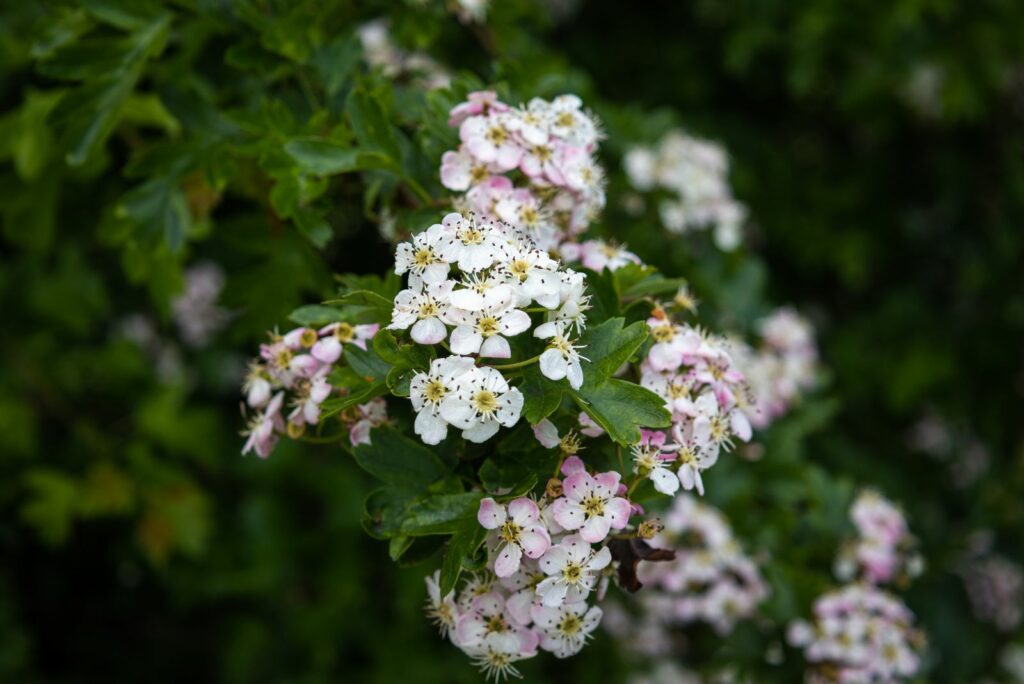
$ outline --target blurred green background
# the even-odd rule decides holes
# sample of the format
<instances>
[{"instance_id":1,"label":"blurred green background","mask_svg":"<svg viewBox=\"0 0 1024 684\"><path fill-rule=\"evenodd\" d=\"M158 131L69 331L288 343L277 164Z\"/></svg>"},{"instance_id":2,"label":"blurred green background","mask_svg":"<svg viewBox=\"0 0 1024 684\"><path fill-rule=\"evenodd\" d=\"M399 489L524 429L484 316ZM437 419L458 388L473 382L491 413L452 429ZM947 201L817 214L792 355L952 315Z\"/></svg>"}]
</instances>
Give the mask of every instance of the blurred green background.
<instances>
[{"instance_id":1,"label":"blurred green background","mask_svg":"<svg viewBox=\"0 0 1024 684\"><path fill-rule=\"evenodd\" d=\"M472 682L480 679L461 654L435 634L420 612L430 564L399 569L360 527L368 477L335 448L285 444L268 461L240 457L239 385L247 355L294 307L331 296L334 272L377 273L389 267L391 249L376 228L390 214L403 232L437 220L384 171L318 178L282 150L287 140L315 134L345 137L367 111L389 124L402 172L439 198L439 155L455 143L445 113L470 88L496 83L511 101L576 91L605 122L610 207L596 233L616 238L666 273L690 278L714 328L746 331L776 304L793 303L818 326L826 377L821 390L761 438L768 449L760 462L725 461L707 476L710 500L724 508L749 550L765 560L773 592L762 621L722 640L697 630L685 661L698 668L730 663L757 681L797 681L801 663L790 652L782 666L767 664L763 653L826 586L854 487L871 483L904 505L929 566L906 596L932 640L926 682L1010 681L998 662L1004 646L1023 637L975 620L958 571L978 542L1019 563L1024 555L1024 75L1024 5L1007 1L780 2L494 2L485 24L462 24L442 2L316 2L257 0L8 2L0 12L0 311L0 636L0 681ZM667 239L656 223L626 214L621 156L630 144L651 143L676 125L722 142L730 152L734 190L752 214L745 249L722 255L702 236ZM354 27L384 16L402 49L424 51L458 74L451 91L426 92L412 79L386 80L363 65ZM229 325L202 348L188 346L170 310L187 267L214 261L226 274L220 304L233 312ZM605 637L565 664L543 656L523 667L529 681L622 681L637 666ZM946 429L942 449L921 441L922 425ZM348 97L358 88L374 94L370 109L353 111ZM151 335L141 345L124 333L141 327Z\"/></svg>"}]
</instances>

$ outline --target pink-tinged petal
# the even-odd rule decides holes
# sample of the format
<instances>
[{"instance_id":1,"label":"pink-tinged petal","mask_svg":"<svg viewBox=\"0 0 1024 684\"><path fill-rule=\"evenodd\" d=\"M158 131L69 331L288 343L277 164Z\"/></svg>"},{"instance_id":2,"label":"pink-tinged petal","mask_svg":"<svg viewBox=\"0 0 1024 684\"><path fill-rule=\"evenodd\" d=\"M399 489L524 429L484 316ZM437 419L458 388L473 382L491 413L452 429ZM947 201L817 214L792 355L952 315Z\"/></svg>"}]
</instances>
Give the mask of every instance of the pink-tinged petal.
<instances>
[{"instance_id":1,"label":"pink-tinged petal","mask_svg":"<svg viewBox=\"0 0 1024 684\"><path fill-rule=\"evenodd\" d=\"M617 497L612 499L605 504L605 516L613 528L617 529L621 529L625 527L628 522L630 514L630 505L628 499Z\"/></svg>"},{"instance_id":2,"label":"pink-tinged petal","mask_svg":"<svg viewBox=\"0 0 1024 684\"><path fill-rule=\"evenodd\" d=\"M532 427L534 435L538 442L543 446L548 449L558 446L560 439L557 428L551 421L545 419ZM269 397L269 384L267 392Z\"/></svg>"},{"instance_id":3,"label":"pink-tinged petal","mask_svg":"<svg viewBox=\"0 0 1024 684\"><path fill-rule=\"evenodd\" d=\"M534 630L519 630L516 635L519 641L518 646L520 655L524 657L533 657L536 653L539 642L539 636Z\"/></svg>"},{"instance_id":4,"label":"pink-tinged petal","mask_svg":"<svg viewBox=\"0 0 1024 684\"><path fill-rule=\"evenodd\" d=\"M568 476L576 473L585 471L585 467L584 463L580 457L574 455L565 459L561 467L561 471L563 475Z\"/></svg>"},{"instance_id":5,"label":"pink-tinged petal","mask_svg":"<svg viewBox=\"0 0 1024 684\"><path fill-rule=\"evenodd\" d=\"M334 363L341 356L342 350L342 343L335 337L331 336L318 340L311 349L310 353L314 358L323 363Z\"/></svg>"},{"instance_id":6,"label":"pink-tinged petal","mask_svg":"<svg viewBox=\"0 0 1024 684\"><path fill-rule=\"evenodd\" d=\"M591 543L598 543L604 540L608 535L610 528L610 521L604 516L591 516L579 530L580 537L585 541Z\"/></svg>"},{"instance_id":7,"label":"pink-tinged petal","mask_svg":"<svg viewBox=\"0 0 1024 684\"><path fill-rule=\"evenodd\" d=\"M436 317L429 318L417 321L413 326L410 335L414 341L420 344L429 345L436 344L444 340L447 335L447 329L443 323Z\"/></svg>"},{"instance_id":8,"label":"pink-tinged petal","mask_svg":"<svg viewBox=\"0 0 1024 684\"><path fill-rule=\"evenodd\" d=\"M547 607L542 605L533 605L530 610L530 616L535 624L542 628L550 628L555 626L562 620L562 611L556 608Z\"/></svg>"},{"instance_id":9,"label":"pink-tinged petal","mask_svg":"<svg viewBox=\"0 0 1024 684\"><path fill-rule=\"evenodd\" d=\"M560 573L566 563L568 556L567 549L560 545L556 545L549 548L549 549L538 562L538 564L543 572L548 575L556 575Z\"/></svg>"},{"instance_id":10,"label":"pink-tinged petal","mask_svg":"<svg viewBox=\"0 0 1024 684\"><path fill-rule=\"evenodd\" d=\"M580 502L593 491L595 482L589 474L584 471L580 471L572 474L565 478L563 485L563 491L566 498L576 502Z\"/></svg>"},{"instance_id":11,"label":"pink-tinged petal","mask_svg":"<svg viewBox=\"0 0 1024 684\"><path fill-rule=\"evenodd\" d=\"M693 489L695 485L695 477L694 479L695 469L691 466L688 464L681 466L677 474L681 484L684 490L689 491Z\"/></svg>"},{"instance_id":12,"label":"pink-tinged petal","mask_svg":"<svg viewBox=\"0 0 1024 684\"><path fill-rule=\"evenodd\" d=\"M536 503L530 499L525 497L519 497L508 504L508 514L515 523L522 527L526 527L535 522L539 519L540 512Z\"/></svg>"},{"instance_id":13,"label":"pink-tinged petal","mask_svg":"<svg viewBox=\"0 0 1024 684\"><path fill-rule=\"evenodd\" d=\"M595 484L594 489L597 494L603 498L610 496L617 491L621 477L619 473L615 471L610 471L596 474L593 478Z\"/></svg>"},{"instance_id":14,"label":"pink-tinged petal","mask_svg":"<svg viewBox=\"0 0 1024 684\"><path fill-rule=\"evenodd\" d=\"M505 523L507 518L505 508L499 504L491 497L487 497L480 501L477 517L480 525L486 529L491 530L496 529Z\"/></svg>"},{"instance_id":15,"label":"pink-tinged petal","mask_svg":"<svg viewBox=\"0 0 1024 684\"><path fill-rule=\"evenodd\" d=\"M528 625L531 620L531 609L534 604L534 592L531 590L524 590L515 593L506 600L506 609L511 618L517 623L524 626Z\"/></svg>"},{"instance_id":16,"label":"pink-tinged petal","mask_svg":"<svg viewBox=\"0 0 1024 684\"><path fill-rule=\"evenodd\" d=\"M486 339L480 347L479 354L482 357L506 359L511 358L511 349L508 341L503 337L499 335L495 335Z\"/></svg>"},{"instance_id":17,"label":"pink-tinged petal","mask_svg":"<svg viewBox=\"0 0 1024 684\"><path fill-rule=\"evenodd\" d=\"M746 414L737 409L732 411L730 418L731 426L732 430L742 441L747 442L752 438L752 429L750 421Z\"/></svg>"},{"instance_id":18,"label":"pink-tinged petal","mask_svg":"<svg viewBox=\"0 0 1024 684\"><path fill-rule=\"evenodd\" d=\"M564 528L568 530L573 530L577 529L585 523L585 513L583 508L579 504L564 498L561 498L552 503L555 521Z\"/></svg>"},{"instance_id":19,"label":"pink-tinged petal","mask_svg":"<svg viewBox=\"0 0 1024 684\"><path fill-rule=\"evenodd\" d=\"M520 544L524 552L529 558L536 559L542 556L550 547L550 538L546 530L540 526L533 526L535 527L521 533L520 538Z\"/></svg>"},{"instance_id":20,"label":"pink-tinged petal","mask_svg":"<svg viewBox=\"0 0 1024 684\"><path fill-rule=\"evenodd\" d=\"M370 422L366 420L361 420L352 426L349 432L349 438L352 445L355 446L359 444L371 444L370 433L372 426Z\"/></svg>"},{"instance_id":21,"label":"pink-tinged petal","mask_svg":"<svg viewBox=\"0 0 1024 684\"><path fill-rule=\"evenodd\" d=\"M512 575L519 569L523 551L517 544L506 544L499 554L495 562L495 573L498 578L506 578Z\"/></svg>"}]
</instances>

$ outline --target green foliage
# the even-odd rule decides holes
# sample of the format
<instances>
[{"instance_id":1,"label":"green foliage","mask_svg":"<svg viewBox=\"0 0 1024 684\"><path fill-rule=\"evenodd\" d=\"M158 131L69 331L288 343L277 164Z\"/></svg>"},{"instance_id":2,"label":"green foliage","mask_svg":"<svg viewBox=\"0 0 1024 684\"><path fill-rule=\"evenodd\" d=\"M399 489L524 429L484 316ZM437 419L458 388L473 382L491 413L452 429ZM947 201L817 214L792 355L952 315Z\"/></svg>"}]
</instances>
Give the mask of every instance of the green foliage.
<instances>
[{"instance_id":1,"label":"green foliage","mask_svg":"<svg viewBox=\"0 0 1024 684\"><path fill-rule=\"evenodd\" d=\"M663 426L668 417L649 393L611 376L644 347L643 300L669 298L686 277L710 326L747 333L774 304L792 302L819 324L830 378L825 389L757 438L765 449L759 461L726 456L706 476L708 498L728 514L738 534L766 566L772 590L763 621L724 640L693 633L687 662L700 670L726 661L755 681L797 681L800 663L768 664L764 653L827 584L835 545L847 529L845 509L857 486L870 482L904 504L931 567L908 598L932 639L929 682L999 681L998 651L1014 637L974 620L956 570L974 530L991 529L1001 554L1022 559L1020 340L1024 337L1023 142L1020 123L1021 8L1008 4L898 2L842 9L833 3L665 3L630 12L617 3L586 3L564 21L529 0L492 1L487 25L461 24L441 3L81 0L6 3L0 11L0 251L0 350L0 556L0 679L7 681L90 680L351 681L479 681L469 665L446 652L421 615L424 573L440 561L442 592L480 565L482 539L465 479L478 477L494 497L537 492L559 457L539 447L525 423L484 451L465 447L456 435L434 449L400 436L410 417L401 410L350 456L334 416L375 396L406 393L409 377L431 359L386 332L366 352L347 344L337 381L351 393L325 410L324 447L283 445L270 461L240 457L238 394L243 362L275 324L386 323L399 282L379 226L404 236L436 222L447 209L436 173L441 154L459 143L447 113L468 91L492 84L513 103L573 90L606 122L601 158L609 172L609 206L596 232L625 243L666 276L636 266L589 276L592 298L583 390L548 381L531 365L517 373L528 423L550 418L565 434L581 406L622 445L637 439L636 425ZM639 217L625 211L621 156L632 142L652 142L676 125L722 140L731 153L732 181L753 217L747 249L722 255L701 235L666 237L652 203ZM230 325L203 349L185 345L171 313L185 266L211 259L225 269ZM388 79L365 65L355 27L384 16L402 50L424 50L457 72L450 88L425 92L412 75ZM988 449L988 471L970 483L906 444L906 434L926 406ZM527 681L623 681L632 669L601 636L585 658L524 666ZM137 315L147 319L160 345L134 343L123 334ZM74 616L102 615L106 630L75 630ZM597 449L582 454L598 463L616 456Z\"/></svg>"}]
</instances>

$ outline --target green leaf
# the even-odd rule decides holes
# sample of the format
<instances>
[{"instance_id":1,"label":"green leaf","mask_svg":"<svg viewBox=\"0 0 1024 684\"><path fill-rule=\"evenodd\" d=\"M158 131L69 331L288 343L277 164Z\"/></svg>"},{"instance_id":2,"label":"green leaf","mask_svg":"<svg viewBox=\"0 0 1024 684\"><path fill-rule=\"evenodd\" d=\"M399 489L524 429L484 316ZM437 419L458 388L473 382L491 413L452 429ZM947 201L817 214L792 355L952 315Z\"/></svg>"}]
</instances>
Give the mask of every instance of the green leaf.
<instances>
[{"instance_id":1,"label":"green leaf","mask_svg":"<svg viewBox=\"0 0 1024 684\"><path fill-rule=\"evenodd\" d=\"M349 367L367 382L384 382L392 366L374 352L373 347L364 350L353 344L345 346L343 356Z\"/></svg>"},{"instance_id":2,"label":"green leaf","mask_svg":"<svg viewBox=\"0 0 1024 684\"><path fill-rule=\"evenodd\" d=\"M394 129L379 98L362 87L357 87L350 93L346 105L346 112L361 147L377 151L392 159L399 159L401 155Z\"/></svg>"},{"instance_id":3,"label":"green leaf","mask_svg":"<svg viewBox=\"0 0 1024 684\"><path fill-rule=\"evenodd\" d=\"M598 325L587 329L579 342L586 347L580 352L590 361L582 363L585 377L583 386L596 384L613 376L621 366L634 356L648 335L648 326L643 322L636 322L624 328L624 318L615 318Z\"/></svg>"},{"instance_id":4,"label":"green leaf","mask_svg":"<svg viewBox=\"0 0 1024 684\"><path fill-rule=\"evenodd\" d=\"M376 354L395 369L403 370L412 369L428 369L432 358L430 348L413 344L400 344L391 331L385 329L377 332L373 340L373 349Z\"/></svg>"},{"instance_id":5,"label":"green leaf","mask_svg":"<svg viewBox=\"0 0 1024 684\"><path fill-rule=\"evenodd\" d=\"M371 436L371 444L357 446L353 451L356 462L365 470L378 479L388 484L417 490L421 490L451 474L449 470L439 458L429 449L418 442L412 440L391 429L375 429Z\"/></svg>"},{"instance_id":6,"label":"green leaf","mask_svg":"<svg viewBox=\"0 0 1024 684\"><path fill-rule=\"evenodd\" d=\"M291 140L284 145L285 150L304 172L322 175L330 175L365 170L380 169L398 171L398 167L392 159L381 153L358 148L348 147L333 141L317 138L302 138Z\"/></svg>"},{"instance_id":7,"label":"green leaf","mask_svg":"<svg viewBox=\"0 0 1024 684\"><path fill-rule=\"evenodd\" d=\"M472 524L465 527L451 537L441 568L440 579L440 593L443 598L454 589L464 566L471 564L486 537L486 531L474 520Z\"/></svg>"},{"instance_id":8,"label":"green leaf","mask_svg":"<svg viewBox=\"0 0 1024 684\"><path fill-rule=\"evenodd\" d=\"M44 541L51 545L59 544L66 539L77 511L79 495L79 486L75 480L57 470L37 469L24 474L24 483L31 493L31 497L22 507L20 512L23 520L35 528Z\"/></svg>"},{"instance_id":9,"label":"green leaf","mask_svg":"<svg viewBox=\"0 0 1024 684\"><path fill-rule=\"evenodd\" d=\"M552 381L544 377L538 366L534 365L523 368L523 382L518 386L524 397L523 415L531 425L538 423L560 407L566 383Z\"/></svg>"},{"instance_id":10,"label":"green leaf","mask_svg":"<svg viewBox=\"0 0 1024 684\"><path fill-rule=\"evenodd\" d=\"M316 327L342 321L343 317L342 311L333 307L322 305L306 305L294 310L288 318L299 325Z\"/></svg>"},{"instance_id":11,"label":"green leaf","mask_svg":"<svg viewBox=\"0 0 1024 684\"><path fill-rule=\"evenodd\" d=\"M465 492L454 494L439 494L413 502L408 508L401 526L401 534L413 536L421 536L458 533L468 525L478 525L476 518L480 500L484 497L481 492Z\"/></svg>"},{"instance_id":12,"label":"green leaf","mask_svg":"<svg viewBox=\"0 0 1024 684\"><path fill-rule=\"evenodd\" d=\"M580 390L571 392L573 397L584 411L605 430L613 441L625 446L637 443L641 437L639 427L657 428L668 427L671 423L671 416L665 407L663 399L652 392L632 382L612 378L601 382L588 384L586 380Z\"/></svg>"}]
</instances>

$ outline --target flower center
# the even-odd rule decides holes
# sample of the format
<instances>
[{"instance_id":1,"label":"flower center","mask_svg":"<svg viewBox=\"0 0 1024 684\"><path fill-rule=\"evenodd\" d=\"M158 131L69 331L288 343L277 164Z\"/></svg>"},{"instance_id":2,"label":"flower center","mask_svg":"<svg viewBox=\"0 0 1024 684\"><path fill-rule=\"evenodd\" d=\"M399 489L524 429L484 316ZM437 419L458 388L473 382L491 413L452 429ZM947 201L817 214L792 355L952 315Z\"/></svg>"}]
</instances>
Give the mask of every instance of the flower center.
<instances>
[{"instance_id":1,"label":"flower center","mask_svg":"<svg viewBox=\"0 0 1024 684\"><path fill-rule=\"evenodd\" d=\"M541 145L534 148L533 153L540 161L545 162L551 159L553 155L551 148L545 145Z\"/></svg>"},{"instance_id":2,"label":"flower center","mask_svg":"<svg viewBox=\"0 0 1024 684\"><path fill-rule=\"evenodd\" d=\"M431 299L422 303L419 308L419 318L424 319L437 316L438 312L438 308L435 302Z\"/></svg>"},{"instance_id":3,"label":"flower center","mask_svg":"<svg viewBox=\"0 0 1024 684\"><path fill-rule=\"evenodd\" d=\"M572 350L572 345L568 339L560 335L555 335L549 344L550 347L559 351L567 356Z\"/></svg>"},{"instance_id":4,"label":"flower center","mask_svg":"<svg viewBox=\"0 0 1024 684\"><path fill-rule=\"evenodd\" d=\"M579 632L580 632L583 626L582 620L577 615L566 615L559 626L559 630L567 636L573 636Z\"/></svg>"},{"instance_id":5,"label":"flower center","mask_svg":"<svg viewBox=\"0 0 1024 684\"><path fill-rule=\"evenodd\" d=\"M507 141L508 135L504 128L500 126L491 126L486 135L487 140L496 146L501 146Z\"/></svg>"},{"instance_id":6,"label":"flower center","mask_svg":"<svg viewBox=\"0 0 1024 684\"><path fill-rule=\"evenodd\" d=\"M669 396L674 399L687 398L690 396L690 387L684 382L671 382L668 387Z\"/></svg>"},{"instance_id":7,"label":"flower center","mask_svg":"<svg viewBox=\"0 0 1024 684\"><path fill-rule=\"evenodd\" d=\"M353 340L355 335L355 329L351 324L343 322L338 324L338 326L335 331L335 336L342 342L349 342Z\"/></svg>"},{"instance_id":8,"label":"flower center","mask_svg":"<svg viewBox=\"0 0 1024 684\"><path fill-rule=\"evenodd\" d=\"M606 258L611 259L617 257L619 252L618 248L612 245L607 244L600 246L599 250Z\"/></svg>"},{"instance_id":9,"label":"flower center","mask_svg":"<svg viewBox=\"0 0 1024 684\"><path fill-rule=\"evenodd\" d=\"M292 359L292 352L287 349L282 349L276 353L274 361L275 365L279 368L284 369L288 368Z\"/></svg>"},{"instance_id":10,"label":"flower center","mask_svg":"<svg viewBox=\"0 0 1024 684\"><path fill-rule=\"evenodd\" d=\"M564 581L570 584L577 584L581 579L583 574L582 567L576 563L571 563L563 569L562 574Z\"/></svg>"},{"instance_id":11,"label":"flower center","mask_svg":"<svg viewBox=\"0 0 1024 684\"><path fill-rule=\"evenodd\" d=\"M500 632L505 632L508 628L508 624L500 614L496 614L489 617L486 623L486 627L489 633Z\"/></svg>"},{"instance_id":12,"label":"flower center","mask_svg":"<svg viewBox=\"0 0 1024 684\"><path fill-rule=\"evenodd\" d=\"M502 526L499 535L502 540L508 543L518 543L522 529L520 526L511 520L507 520Z\"/></svg>"},{"instance_id":13,"label":"flower center","mask_svg":"<svg viewBox=\"0 0 1024 684\"><path fill-rule=\"evenodd\" d=\"M657 326L652 329L651 334L655 341L661 343L671 341L675 336L675 327L671 324L663 324Z\"/></svg>"},{"instance_id":14,"label":"flower center","mask_svg":"<svg viewBox=\"0 0 1024 684\"><path fill-rule=\"evenodd\" d=\"M466 228L461 232L460 237L461 242L465 245L472 245L481 244L483 241L483 232L476 228Z\"/></svg>"},{"instance_id":15,"label":"flower center","mask_svg":"<svg viewBox=\"0 0 1024 684\"><path fill-rule=\"evenodd\" d=\"M318 338L316 331L307 328L300 334L300 343L303 347L308 348L312 347L317 342Z\"/></svg>"},{"instance_id":16,"label":"flower center","mask_svg":"<svg viewBox=\"0 0 1024 684\"><path fill-rule=\"evenodd\" d=\"M422 247L414 254L414 261L417 266L422 267L426 267L430 265L435 261L433 253L431 249L427 247Z\"/></svg>"},{"instance_id":17,"label":"flower center","mask_svg":"<svg viewBox=\"0 0 1024 684\"><path fill-rule=\"evenodd\" d=\"M520 219L524 225L533 225L537 223L539 219L539 215L535 207L529 206L523 206L520 211Z\"/></svg>"},{"instance_id":18,"label":"flower center","mask_svg":"<svg viewBox=\"0 0 1024 684\"><path fill-rule=\"evenodd\" d=\"M490 173L485 165L473 165L470 170L471 183L475 185L485 181L490 177Z\"/></svg>"},{"instance_id":19,"label":"flower center","mask_svg":"<svg viewBox=\"0 0 1024 684\"><path fill-rule=\"evenodd\" d=\"M570 128L574 126L575 120L574 116L569 112L563 112L556 118L556 124L561 127L566 128Z\"/></svg>"},{"instance_id":20,"label":"flower center","mask_svg":"<svg viewBox=\"0 0 1024 684\"><path fill-rule=\"evenodd\" d=\"M530 268L530 264L524 259L515 259L510 265L510 272L521 281L525 281L527 279Z\"/></svg>"},{"instance_id":21,"label":"flower center","mask_svg":"<svg viewBox=\"0 0 1024 684\"><path fill-rule=\"evenodd\" d=\"M477 323L477 329L480 334L485 337L489 337L498 333L500 329L499 321L493 317L488 316L480 319Z\"/></svg>"},{"instance_id":22,"label":"flower center","mask_svg":"<svg viewBox=\"0 0 1024 684\"><path fill-rule=\"evenodd\" d=\"M424 391L424 395L429 402L436 403L440 402L447 393L447 389L441 381L437 379L432 379L427 384Z\"/></svg>"},{"instance_id":23,"label":"flower center","mask_svg":"<svg viewBox=\"0 0 1024 684\"><path fill-rule=\"evenodd\" d=\"M596 496L592 495L582 501L581 504L587 516L588 517L604 515L604 500Z\"/></svg>"},{"instance_id":24,"label":"flower center","mask_svg":"<svg viewBox=\"0 0 1024 684\"><path fill-rule=\"evenodd\" d=\"M497 409L498 405L497 398L492 391L484 389L475 393L473 397L473 404L477 412L483 414L491 414Z\"/></svg>"}]
</instances>

